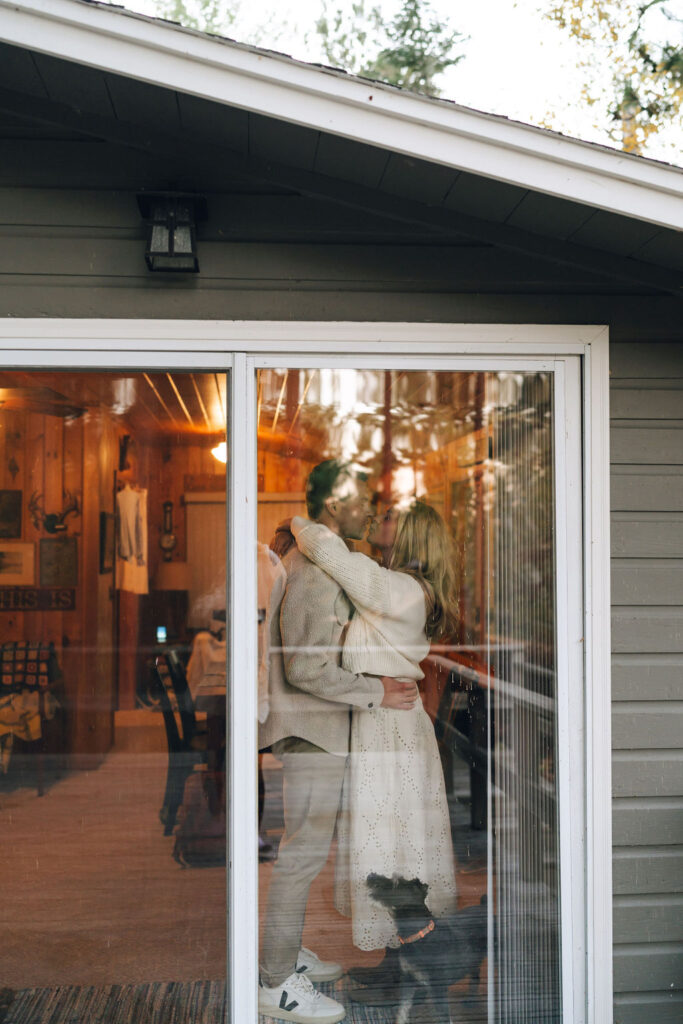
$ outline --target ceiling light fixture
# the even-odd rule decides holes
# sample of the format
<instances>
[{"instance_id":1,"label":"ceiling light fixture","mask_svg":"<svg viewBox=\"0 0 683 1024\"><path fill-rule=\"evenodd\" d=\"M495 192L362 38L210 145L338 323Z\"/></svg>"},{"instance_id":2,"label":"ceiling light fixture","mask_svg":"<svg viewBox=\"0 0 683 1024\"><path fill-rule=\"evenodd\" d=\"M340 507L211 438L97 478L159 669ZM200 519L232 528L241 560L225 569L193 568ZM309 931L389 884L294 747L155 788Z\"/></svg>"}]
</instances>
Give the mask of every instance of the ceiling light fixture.
<instances>
[{"instance_id":1,"label":"ceiling light fixture","mask_svg":"<svg viewBox=\"0 0 683 1024\"><path fill-rule=\"evenodd\" d=\"M221 441L217 446L211 449L211 453L220 463L227 464L227 445L226 441Z\"/></svg>"}]
</instances>

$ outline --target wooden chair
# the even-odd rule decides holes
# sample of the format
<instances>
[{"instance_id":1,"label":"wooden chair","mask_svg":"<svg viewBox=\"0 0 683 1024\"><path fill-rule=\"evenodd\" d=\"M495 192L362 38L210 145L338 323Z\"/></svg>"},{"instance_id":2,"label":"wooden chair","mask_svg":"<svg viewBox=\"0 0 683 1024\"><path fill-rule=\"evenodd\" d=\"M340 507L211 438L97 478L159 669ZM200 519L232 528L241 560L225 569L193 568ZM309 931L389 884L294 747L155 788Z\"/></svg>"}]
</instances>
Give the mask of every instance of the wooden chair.
<instances>
[{"instance_id":1,"label":"wooden chair","mask_svg":"<svg viewBox=\"0 0 683 1024\"><path fill-rule=\"evenodd\" d=\"M58 773L63 772L65 752L65 725L63 681L56 654L54 642L22 641L0 642L0 734L10 738L6 758L17 756L26 773L26 758L18 753L19 749L29 754L29 761L35 753L36 774L35 779L39 797L45 793L45 760L48 755ZM14 754L8 754L14 746Z\"/></svg>"},{"instance_id":2,"label":"wooden chair","mask_svg":"<svg viewBox=\"0 0 683 1024\"><path fill-rule=\"evenodd\" d=\"M171 649L155 658L155 681L156 696L163 716L168 744L169 760L166 787L160 815L165 835L171 835L176 822L178 809L183 801L186 780L197 764L206 763L207 755L206 731L203 723L198 722L183 665L176 651Z\"/></svg>"},{"instance_id":3,"label":"wooden chair","mask_svg":"<svg viewBox=\"0 0 683 1024\"><path fill-rule=\"evenodd\" d=\"M452 788L452 760L454 754L458 753L470 769L471 825L473 830L487 829L487 780L489 755L491 759L491 775L495 778L495 761L493 750L489 753L487 741L488 718L487 713L488 689L492 682L491 674L475 663L467 664L437 657L447 672L447 683L443 688L435 723L435 732L445 764L444 771L448 791ZM491 727L495 729L494 715L491 711Z\"/></svg>"}]
</instances>

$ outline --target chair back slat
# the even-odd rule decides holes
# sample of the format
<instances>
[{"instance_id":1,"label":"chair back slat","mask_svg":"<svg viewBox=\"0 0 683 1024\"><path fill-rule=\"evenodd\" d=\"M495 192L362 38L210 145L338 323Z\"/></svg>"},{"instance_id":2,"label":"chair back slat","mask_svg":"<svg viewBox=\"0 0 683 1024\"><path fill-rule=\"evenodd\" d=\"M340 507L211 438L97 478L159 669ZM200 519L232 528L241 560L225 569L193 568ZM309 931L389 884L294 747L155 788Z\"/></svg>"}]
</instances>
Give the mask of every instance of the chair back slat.
<instances>
[{"instance_id":1,"label":"chair back slat","mask_svg":"<svg viewBox=\"0 0 683 1024\"><path fill-rule=\"evenodd\" d=\"M184 744L189 747L197 728L197 724L194 704L188 683L186 673L177 651L170 649L162 656L165 660L170 680L176 700L181 723Z\"/></svg>"}]
</instances>

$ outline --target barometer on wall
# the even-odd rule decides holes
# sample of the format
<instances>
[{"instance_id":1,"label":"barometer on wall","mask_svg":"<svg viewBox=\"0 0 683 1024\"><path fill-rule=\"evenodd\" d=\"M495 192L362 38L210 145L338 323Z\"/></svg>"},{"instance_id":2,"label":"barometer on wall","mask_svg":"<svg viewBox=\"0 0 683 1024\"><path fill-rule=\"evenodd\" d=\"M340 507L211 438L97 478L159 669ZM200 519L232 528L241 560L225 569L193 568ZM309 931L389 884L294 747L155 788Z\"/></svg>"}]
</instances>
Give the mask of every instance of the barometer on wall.
<instances>
[{"instance_id":1,"label":"barometer on wall","mask_svg":"<svg viewBox=\"0 0 683 1024\"><path fill-rule=\"evenodd\" d=\"M170 500L163 503L163 523L162 530L159 541L160 546L163 552L163 557L165 561L170 561L178 539L173 531L172 514L173 504Z\"/></svg>"}]
</instances>

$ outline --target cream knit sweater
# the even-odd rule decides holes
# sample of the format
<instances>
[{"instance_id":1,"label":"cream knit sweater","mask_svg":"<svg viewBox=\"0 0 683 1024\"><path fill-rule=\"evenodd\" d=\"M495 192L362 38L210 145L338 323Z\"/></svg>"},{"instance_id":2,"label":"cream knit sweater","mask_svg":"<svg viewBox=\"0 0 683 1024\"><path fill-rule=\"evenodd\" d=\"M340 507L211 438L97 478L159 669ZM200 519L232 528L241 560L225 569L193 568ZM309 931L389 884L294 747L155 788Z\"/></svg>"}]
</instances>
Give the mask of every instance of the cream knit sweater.
<instances>
[{"instance_id":1,"label":"cream knit sweater","mask_svg":"<svg viewBox=\"0 0 683 1024\"><path fill-rule=\"evenodd\" d=\"M342 653L342 667L351 672L391 676L397 678L418 680L424 677L419 665L430 649L425 632L426 610L424 591L416 579L407 573L385 569L364 554L349 551L343 540L323 525L298 516L293 518L291 527L300 551L329 575L342 587L355 609L355 613L348 626Z\"/></svg>"}]
</instances>

